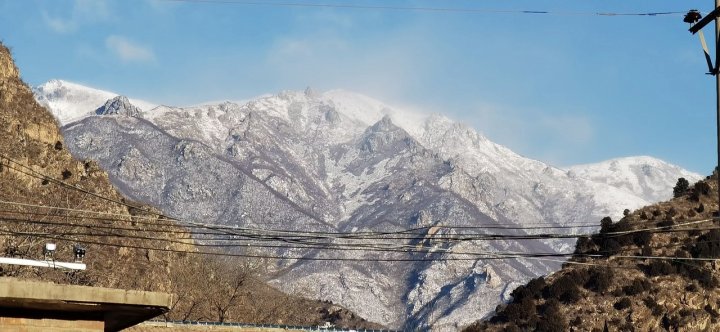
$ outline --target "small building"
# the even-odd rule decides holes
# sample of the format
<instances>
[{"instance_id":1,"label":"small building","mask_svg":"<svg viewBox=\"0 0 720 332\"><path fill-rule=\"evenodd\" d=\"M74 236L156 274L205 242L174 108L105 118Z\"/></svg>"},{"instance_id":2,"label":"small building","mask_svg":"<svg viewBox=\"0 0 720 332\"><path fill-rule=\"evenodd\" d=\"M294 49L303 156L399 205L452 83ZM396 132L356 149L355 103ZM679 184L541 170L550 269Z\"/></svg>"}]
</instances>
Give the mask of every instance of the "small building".
<instances>
[{"instance_id":1,"label":"small building","mask_svg":"<svg viewBox=\"0 0 720 332\"><path fill-rule=\"evenodd\" d=\"M94 287L56 284L48 282L30 281L11 278L0 278L0 331L9 332L76 332L119 331L150 319L168 311L173 297L170 294Z\"/></svg>"}]
</instances>

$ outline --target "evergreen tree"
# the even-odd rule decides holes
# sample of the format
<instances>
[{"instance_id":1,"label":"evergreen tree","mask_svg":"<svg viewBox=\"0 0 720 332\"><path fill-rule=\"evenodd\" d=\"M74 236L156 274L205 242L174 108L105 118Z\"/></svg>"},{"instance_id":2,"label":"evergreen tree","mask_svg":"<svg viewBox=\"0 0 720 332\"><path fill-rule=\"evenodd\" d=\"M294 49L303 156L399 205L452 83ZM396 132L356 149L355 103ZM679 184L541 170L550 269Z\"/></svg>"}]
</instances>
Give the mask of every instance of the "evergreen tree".
<instances>
[{"instance_id":1,"label":"evergreen tree","mask_svg":"<svg viewBox=\"0 0 720 332\"><path fill-rule=\"evenodd\" d=\"M678 180L675 187L673 189L674 197L676 198L681 196L685 194L687 191L689 187L689 181L682 177L678 179Z\"/></svg>"}]
</instances>

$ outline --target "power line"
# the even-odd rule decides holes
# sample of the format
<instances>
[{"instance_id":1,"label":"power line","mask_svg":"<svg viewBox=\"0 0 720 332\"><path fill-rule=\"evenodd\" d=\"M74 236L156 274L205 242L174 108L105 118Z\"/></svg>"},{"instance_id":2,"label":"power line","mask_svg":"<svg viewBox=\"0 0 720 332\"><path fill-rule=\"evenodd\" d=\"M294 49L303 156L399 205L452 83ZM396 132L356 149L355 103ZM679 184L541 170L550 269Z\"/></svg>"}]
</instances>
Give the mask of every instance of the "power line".
<instances>
[{"instance_id":1,"label":"power line","mask_svg":"<svg viewBox=\"0 0 720 332\"><path fill-rule=\"evenodd\" d=\"M511 234L461 233L446 235L431 235L424 233L414 233L410 231L435 227L439 229L443 228L452 229L483 229L484 227L445 226L441 225L388 232L354 232L350 233L344 232L314 232L291 230L285 230L279 231L253 228L231 227L213 224L202 224L194 227L210 228L216 231L205 235L219 235L224 234L232 236L239 236L269 239L298 240L309 239L348 239L408 240L459 241L492 240L516 240L588 237L596 235L587 233L583 234L560 234L548 233L515 235ZM605 237L615 237L642 232L671 232L686 231L673 228L712 221L712 219L700 219L672 225L635 229L617 232L606 232L601 235ZM0 201L0 204L6 204L39 208L75 211L86 213L94 213L94 211L86 210L81 210L15 202ZM84 217L64 215L53 215L57 217L68 217L80 219ZM177 226L170 224L146 223L155 226ZM136 222L120 219L97 218L101 220L116 220L126 222ZM522 230L527 228L517 227L513 230ZM26 212L16 212L20 214L30 214ZM50 215L50 211L45 215ZM227 232L217 232L222 230Z\"/></svg>"},{"instance_id":2,"label":"power line","mask_svg":"<svg viewBox=\"0 0 720 332\"><path fill-rule=\"evenodd\" d=\"M602 255L558 253L466 253L443 250L419 252L434 255L471 255L484 254L490 257L463 258L455 257L414 258L410 259L404 258L392 259L375 257L371 258L324 257L304 256L295 257L253 254L239 254L180 250L164 248L155 248L125 244L116 244L76 239L72 239L78 243L110 246L191 254L214 255L289 260L357 261L377 261L396 262L419 261L458 260L498 259L517 259L521 258L536 259L545 259L549 257L607 257ZM304 242L308 240L327 239L364 240L373 239L365 237L354 238L306 236L298 238L298 234L307 234L307 232L291 231L286 232L295 233L292 237L287 236L247 233L248 229L228 228L224 226L225 235L250 237L251 240L268 240L283 241L296 244L292 246L282 246L291 249L311 249L336 250L345 247L327 248L328 243ZM30 176L43 179L50 179L66 188L79 190L87 194L119 204L134 208L138 207L99 195L44 175L31 169L33 174L25 173ZM675 225L601 234L601 236L626 235L637 232L649 231L664 232L674 227L710 221L712 219L703 219ZM548 234L515 236L509 235L490 234L490 238L511 239L537 239L564 238L569 235ZM32 236L42 238L60 240L69 240L55 235L34 233L5 231L6 234L13 235ZM386 251L395 251L407 253L410 246L391 248L377 248L375 243L360 249L367 251L379 249ZM102 234L88 234L68 233L62 235L87 236L113 236L130 238L130 236L110 233ZM487 240L489 234L481 234L482 238L465 236L459 239L470 241ZM436 240L433 236L420 238L398 238L406 240ZM39 208L54 209L64 209L55 207L17 203L25 206L32 205ZM181 223L188 223L174 218L160 219L152 219L159 220L175 221ZM619 256L623 258L642 258L645 256ZM153 238L143 237L144 240L170 240ZM307 248L312 245L323 245L323 248ZM195 226L215 230L210 226L206 225ZM141 209L142 210L166 218L164 215ZM340 244L340 246L356 246L359 244ZM269 230L249 229L256 232L261 231L267 232ZM715 260L711 258L701 258L702 261ZM30 168L18 162L13 162L23 167ZM95 211L81 210L83 212L98 213ZM684 229L679 231L700 230L698 229ZM69 217L66 215L57 215L54 217ZM385 241L394 238L378 238ZM674 259L671 257L661 257L661 259ZM237 233L228 231L246 231ZM451 241L459 238L450 238ZM65 210L78 210L65 208Z\"/></svg>"},{"instance_id":3,"label":"power line","mask_svg":"<svg viewBox=\"0 0 720 332\"><path fill-rule=\"evenodd\" d=\"M652 17L681 15L686 13L686 10L680 11L633 12L598 12L574 11L521 10L505 9L473 8L447 7L392 6L384 5L337 4L329 3L282 2L269 2L230 0L162 0L160 1L202 4L212 4L277 7L316 8L350 9L359 10L407 11L421 12L452 13L489 14L518 14L541 15L578 16L621 17L633 16L640 17Z\"/></svg>"},{"instance_id":4,"label":"power line","mask_svg":"<svg viewBox=\"0 0 720 332\"><path fill-rule=\"evenodd\" d=\"M549 260L548 257L571 257L606 258L608 256L598 255L587 255L565 254L560 253L544 255L545 254L526 254L510 256L511 255L494 254L490 257L484 257L480 258L476 257L471 258L451 257L419 258L392 258L370 257L365 258L331 257L317 257L301 256L293 257L272 255L254 254L245 254L221 252L192 251L164 248L154 248L129 244L117 244L95 241L76 239L72 239L77 243L116 247L157 251L175 253L233 257L255 258L262 259L293 260L314 261L354 261L397 262L440 261L475 261L480 259L489 260L524 259L528 259ZM617 255L612 257L627 259L644 260L649 259L679 261L700 261L704 262L713 261L720 261L720 258L700 257L696 258L690 257L654 256L626 255ZM68 240L65 238L51 235L6 231L0 231L8 235L19 235L36 236L40 238L59 240ZM594 263L566 261L561 262L572 264L592 265Z\"/></svg>"},{"instance_id":5,"label":"power line","mask_svg":"<svg viewBox=\"0 0 720 332\"><path fill-rule=\"evenodd\" d=\"M394 252L407 254L416 253L462 255L476 255L480 259L487 256L518 257L525 257L529 255L533 257L543 257L560 255L566 257L570 255L576 257L585 257L589 255L581 253L574 255L570 253L524 253L464 252L451 249L412 245L404 245L392 247L382 246L394 244L377 242L369 243L349 243L315 242L306 243L301 242L294 245L270 245L253 243L233 244L224 243L210 244L194 244L199 247L224 247L269 248L306 249L339 250L381 252ZM67 235L97 237L115 237L127 239L158 241L181 244L192 244L185 241L163 238L112 233L81 233L75 232L67 233L30 233L26 232L22 235L41 236L63 236ZM39 221L28 219L18 219L0 218L1 221L32 224L39 223L44 225L53 224L53 222ZM611 251L601 251L594 254L618 253L622 251L637 250L636 247ZM698 231L720 229L716 227L707 229L679 229L675 231ZM93 228L100 225L83 225L71 224L71 226ZM204 240L217 241L237 241L237 239L211 239ZM96 228L118 230L118 228L110 226L102 226ZM66 223L59 223L54 226L67 225ZM140 232L145 230L134 230L130 230ZM704 241L710 243L719 241ZM254 238L247 241L256 241ZM666 245L660 247L671 247ZM121 230L128 230L126 227ZM284 240L280 238L274 240ZM659 232L664 230L655 230Z\"/></svg>"}]
</instances>

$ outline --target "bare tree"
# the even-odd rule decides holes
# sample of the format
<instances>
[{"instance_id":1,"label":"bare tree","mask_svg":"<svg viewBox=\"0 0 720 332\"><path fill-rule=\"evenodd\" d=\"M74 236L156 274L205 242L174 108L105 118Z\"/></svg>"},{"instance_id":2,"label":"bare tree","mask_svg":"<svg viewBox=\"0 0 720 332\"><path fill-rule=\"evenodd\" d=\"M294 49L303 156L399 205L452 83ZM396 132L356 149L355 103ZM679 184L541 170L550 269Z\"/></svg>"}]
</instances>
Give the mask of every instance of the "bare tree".
<instances>
[{"instance_id":1,"label":"bare tree","mask_svg":"<svg viewBox=\"0 0 720 332\"><path fill-rule=\"evenodd\" d=\"M173 300L169 312L164 315L165 320L179 319L183 321L194 320L202 320L206 316L202 313L208 302L208 297L205 288L200 286L205 284L208 268L202 265L196 260L190 259L186 257L169 275L170 287L169 291L174 294Z\"/></svg>"},{"instance_id":2,"label":"bare tree","mask_svg":"<svg viewBox=\"0 0 720 332\"><path fill-rule=\"evenodd\" d=\"M249 279L251 273L246 267L246 265L237 260L227 259L209 259L206 263L212 266L211 272L207 279L210 284L208 288L210 305L218 321L223 322L230 318L230 314L232 309L240 305L246 291L243 287Z\"/></svg>"}]
</instances>

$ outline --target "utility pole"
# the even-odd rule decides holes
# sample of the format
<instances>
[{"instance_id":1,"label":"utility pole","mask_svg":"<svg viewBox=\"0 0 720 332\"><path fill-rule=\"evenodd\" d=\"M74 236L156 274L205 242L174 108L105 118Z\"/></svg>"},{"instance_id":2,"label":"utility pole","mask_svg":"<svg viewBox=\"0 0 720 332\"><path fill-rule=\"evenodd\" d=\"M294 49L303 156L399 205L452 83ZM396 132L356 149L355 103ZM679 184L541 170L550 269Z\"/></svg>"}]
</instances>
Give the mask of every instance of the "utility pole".
<instances>
[{"instance_id":1,"label":"utility pole","mask_svg":"<svg viewBox=\"0 0 720 332\"><path fill-rule=\"evenodd\" d=\"M694 34L699 33L699 34L709 69L708 74L715 76L716 84L716 123L717 145L717 163L716 169L718 197L718 211L716 216L720 218L720 79L718 63L720 60L720 0L714 0L714 9L703 18L697 10L691 10L685 17L685 22L691 24L690 32ZM711 58L701 29L714 20L715 25L715 31L714 35L715 43L715 55L714 64Z\"/></svg>"},{"instance_id":2,"label":"utility pole","mask_svg":"<svg viewBox=\"0 0 720 332\"><path fill-rule=\"evenodd\" d=\"M715 21L715 50L716 54L714 75L716 80L716 124L717 138L718 160L716 171L717 182L718 200L718 212L717 216L720 217L720 75L718 75L718 60L720 60L720 16L716 14L714 19ZM717 13L720 6L720 0L715 0L715 4L713 12Z\"/></svg>"}]
</instances>

